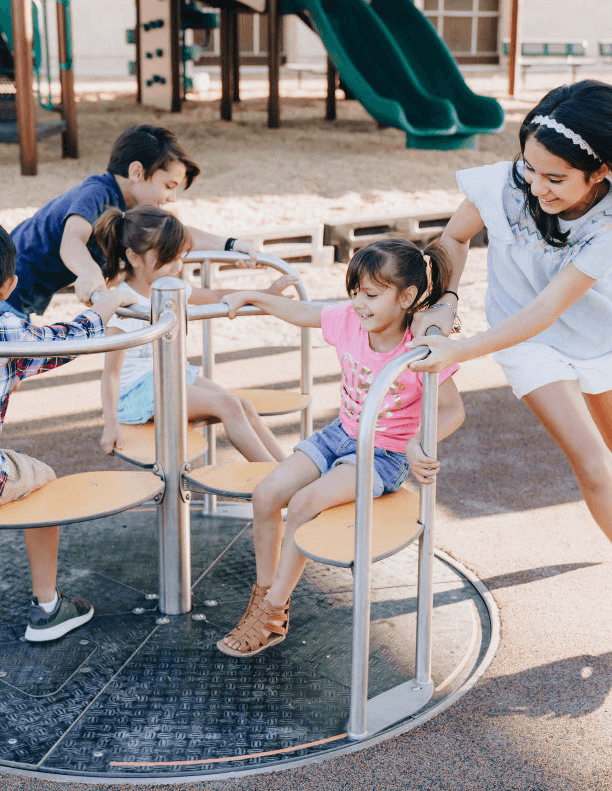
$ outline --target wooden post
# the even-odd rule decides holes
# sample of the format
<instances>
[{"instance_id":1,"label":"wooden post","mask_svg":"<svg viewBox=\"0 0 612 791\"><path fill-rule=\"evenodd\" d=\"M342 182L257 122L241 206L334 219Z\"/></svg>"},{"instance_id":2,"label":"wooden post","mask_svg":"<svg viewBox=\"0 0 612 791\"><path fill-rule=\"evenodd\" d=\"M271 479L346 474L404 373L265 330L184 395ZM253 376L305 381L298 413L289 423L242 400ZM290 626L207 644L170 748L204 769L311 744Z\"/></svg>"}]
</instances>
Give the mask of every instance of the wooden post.
<instances>
[{"instance_id":1,"label":"wooden post","mask_svg":"<svg viewBox=\"0 0 612 791\"><path fill-rule=\"evenodd\" d=\"M512 0L510 23L510 36L508 50L508 93L510 97L515 95L516 70L518 50L519 2L521 0Z\"/></svg>"},{"instance_id":2,"label":"wooden post","mask_svg":"<svg viewBox=\"0 0 612 791\"><path fill-rule=\"evenodd\" d=\"M237 10L232 10L231 15L231 34L232 46L231 50L232 68L232 97L234 102L240 102L240 62L239 39L239 15Z\"/></svg>"},{"instance_id":3,"label":"wooden post","mask_svg":"<svg viewBox=\"0 0 612 791\"><path fill-rule=\"evenodd\" d=\"M181 9L180 0L170 0L170 46L171 112L180 112L182 103L182 93L181 89L182 73L182 55L180 41L180 31Z\"/></svg>"},{"instance_id":4,"label":"wooden post","mask_svg":"<svg viewBox=\"0 0 612 791\"><path fill-rule=\"evenodd\" d=\"M268 122L268 128L278 128L280 124L280 104L279 91L280 67L281 30L278 0L268 0L267 10L268 16L268 57L269 79Z\"/></svg>"},{"instance_id":5,"label":"wooden post","mask_svg":"<svg viewBox=\"0 0 612 791\"><path fill-rule=\"evenodd\" d=\"M136 99L137 103L142 104L142 95L141 82L142 78L141 65L141 23L140 2L139 0L135 0L136 13L136 17L134 33L134 38L136 57L135 65L136 69L137 92Z\"/></svg>"},{"instance_id":6,"label":"wooden post","mask_svg":"<svg viewBox=\"0 0 612 791\"><path fill-rule=\"evenodd\" d=\"M74 88L74 79L71 48L69 11L67 0L61 0L56 3L58 36L58 49L60 76L61 100L61 115L67 127L62 134L62 157L78 158L78 147L76 113L76 104Z\"/></svg>"},{"instance_id":7,"label":"wooden post","mask_svg":"<svg viewBox=\"0 0 612 791\"><path fill-rule=\"evenodd\" d=\"M32 84L32 76L33 30L31 4L30 0L11 0L16 98L16 107L20 153L21 171L22 175L37 175L37 145L35 108Z\"/></svg>"},{"instance_id":8,"label":"wooden post","mask_svg":"<svg viewBox=\"0 0 612 791\"><path fill-rule=\"evenodd\" d=\"M338 74L334 65L328 55L327 60L327 91L326 114L326 120L332 121L336 119L336 90L338 83Z\"/></svg>"},{"instance_id":9,"label":"wooden post","mask_svg":"<svg viewBox=\"0 0 612 791\"><path fill-rule=\"evenodd\" d=\"M221 85L222 89L221 98L221 119L227 121L232 121L232 69L231 46L232 37L231 32L231 11L226 7L222 7L220 14L220 41Z\"/></svg>"}]
</instances>

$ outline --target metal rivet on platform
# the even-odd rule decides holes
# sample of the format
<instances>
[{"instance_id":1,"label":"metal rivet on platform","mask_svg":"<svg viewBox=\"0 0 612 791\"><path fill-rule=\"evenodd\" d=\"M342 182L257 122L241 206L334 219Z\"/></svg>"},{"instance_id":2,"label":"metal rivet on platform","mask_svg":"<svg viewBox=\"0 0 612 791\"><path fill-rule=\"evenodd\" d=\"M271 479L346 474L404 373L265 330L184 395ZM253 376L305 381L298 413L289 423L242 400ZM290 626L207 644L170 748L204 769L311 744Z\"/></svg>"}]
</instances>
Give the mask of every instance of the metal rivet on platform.
<instances>
[{"instance_id":1,"label":"metal rivet on platform","mask_svg":"<svg viewBox=\"0 0 612 791\"><path fill-rule=\"evenodd\" d=\"M98 757L103 757L104 753L101 751L96 751L92 753L93 757L100 758Z\"/></svg>"},{"instance_id":2,"label":"metal rivet on platform","mask_svg":"<svg viewBox=\"0 0 612 791\"><path fill-rule=\"evenodd\" d=\"M159 597L160 596L156 593L149 593L145 594L145 599L150 600L157 600Z\"/></svg>"},{"instance_id":3,"label":"metal rivet on platform","mask_svg":"<svg viewBox=\"0 0 612 791\"><path fill-rule=\"evenodd\" d=\"M141 614L145 612L145 608L141 607L136 607L132 609L132 613L135 614Z\"/></svg>"},{"instance_id":4,"label":"metal rivet on platform","mask_svg":"<svg viewBox=\"0 0 612 791\"><path fill-rule=\"evenodd\" d=\"M206 616L202 613L194 613L192 616L192 620L199 621L207 621Z\"/></svg>"},{"instance_id":5,"label":"metal rivet on platform","mask_svg":"<svg viewBox=\"0 0 612 791\"><path fill-rule=\"evenodd\" d=\"M8 739L8 744L12 744L10 745L17 744L18 739L15 738L12 738Z\"/></svg>"},{"instance_id":6,"label":"metal rivet on platform","mask_svg":"<svg viewBox=\"0 0 612 791\"><path fill-rule=\"evenodd\" d=\"M91 667L87 666L83 666L78 670L83 673L91 672Z\"/></svg>"},{"instance_id":7,"label":"metal rivet on platform","mask_svg":"<svg viewBox=\"0 0 612 791\"><path fill-rule=\"evenodd\" d=\"M161 625L167 624L170 623L170 619L168 617L164 616L156 619L156 624Z\"/></svg>"},{"instance_id":8,"label":"metal rivet on platform","mask_svg":"<svg viewBox=\"0 0 612 791\"><path fill-rule=\"evenodd\" d=\"M209 607L214 607L218 606L218 601L216 600L212 599L210 600L205 600L204 602L204 606Z\"/></svg>"},{"instance_id":9,"label":"metal rivet on platform","mask_svg":"<svg viewBox=\"0 0 612 791\"><path fill-rule=\"evenodd\" d=\"M0 677L5 677L7 676L7 672L5 671L0 671Z\"/></svg>"},{"instance_id":10,"label":"metal rivet on platform","mask_svg":"<svg viewBox=\"0 0 612 791\"><path fill-rule=\"evenodd\" d=\"M82 645L86 645L90 642L86 639L81 639L80 641L79 639L79 644Z\"/></svg>"}]
</instances>

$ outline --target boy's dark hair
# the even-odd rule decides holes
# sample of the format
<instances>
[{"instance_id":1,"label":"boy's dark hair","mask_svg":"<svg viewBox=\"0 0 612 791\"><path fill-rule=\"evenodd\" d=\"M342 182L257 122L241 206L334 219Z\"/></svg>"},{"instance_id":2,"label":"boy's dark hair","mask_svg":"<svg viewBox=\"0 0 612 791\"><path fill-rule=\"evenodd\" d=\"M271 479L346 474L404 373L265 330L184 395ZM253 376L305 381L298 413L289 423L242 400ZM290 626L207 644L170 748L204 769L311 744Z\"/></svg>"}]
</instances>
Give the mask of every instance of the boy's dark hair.
<instances>
[{"instance_id":1,"label":"boy's dark hair","mask_svg":"<svg viewBox=\"0 0 612 791\"><path fill-rule=\"evenodd\" d=\"M6 230L0 225L0 286L15 274L16 250L15 244Z\"/></svg>"},{"instance_id":2,"label":"boy's dark hair","mask_svg":"<svg viewBox=\"0 0 612 791\"><path fill-rule=\"evenodd\" d=\"M186 190L200 172L200 168L186 152L178 142L174 133L166 129L145 124L130 127L121 134L114 144L110 156L107 171L112 174L127 177L130 164L134 162L141 162L145 172L145 179L150 178L156 171L161 169L166 170L173 162L178 161L184 163L186 170Z\"/></svg>"}]
</instances>

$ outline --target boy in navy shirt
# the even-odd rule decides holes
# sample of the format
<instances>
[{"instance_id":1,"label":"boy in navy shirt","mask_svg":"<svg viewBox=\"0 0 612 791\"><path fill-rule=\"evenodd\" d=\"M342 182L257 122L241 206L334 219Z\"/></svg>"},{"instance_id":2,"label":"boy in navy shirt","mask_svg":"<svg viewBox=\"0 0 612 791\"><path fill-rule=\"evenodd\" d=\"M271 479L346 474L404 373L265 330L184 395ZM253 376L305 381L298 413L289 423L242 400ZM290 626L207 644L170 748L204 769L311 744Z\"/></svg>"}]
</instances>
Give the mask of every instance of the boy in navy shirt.
<instances>
[{"instance_id":1,"label":"boy in navy shirt","mask_svg":"<svg viewBox=\"0 0 612 791\"><path fill-rule=\"evenodd\" d=\"M189 187L201 171L169 130L149 125L138 125L126 129L113 145L106 174L89 176L80 184L49 202L31 217L16 227L11 234L17 250L16 272L19 281L6 303L17 314L27 318L32 312L42 314L56 292L73 282L77 298L88 304L94 291L106 288L103 274L104 260L93 233L93 225L108 207L117 207L123 211L141 203L161 205L173 200L179 186ZM252 253L248 245L233 238L227 238L189 227L194 249L224 249Z\"/></svg>"},{"instance_id":2,"label":"boy in navy shirt","mask_svg":"<svg viewBox=\"0 0 612 791\"><path fill-rule=\"evenodd\" d=\"M30 562L33 592L28 625L25 636L28 641L41 642L56 639L91 619L94 607L86 600L63 595L56 590L57 562L59 539L59 526L25 529L25 540ZM93 309L86 310L69 323L59 323L49 326L38 327L13 312L0 306L0 342L45 342L94 337L104 334L104 326L120 305L130 304L133 300L127 292L117 289L105 290ZM21 498L55 478L53 470L41 461L14 451L0 449L0 505ZM0 358L0 433L3 424L11 392L22 379L69 362L71 357L26 357L22 358ZM15 272L15 246L6 230L0 226L0 300L7 300L18 282Z\"/></svg>"}]
</instances>

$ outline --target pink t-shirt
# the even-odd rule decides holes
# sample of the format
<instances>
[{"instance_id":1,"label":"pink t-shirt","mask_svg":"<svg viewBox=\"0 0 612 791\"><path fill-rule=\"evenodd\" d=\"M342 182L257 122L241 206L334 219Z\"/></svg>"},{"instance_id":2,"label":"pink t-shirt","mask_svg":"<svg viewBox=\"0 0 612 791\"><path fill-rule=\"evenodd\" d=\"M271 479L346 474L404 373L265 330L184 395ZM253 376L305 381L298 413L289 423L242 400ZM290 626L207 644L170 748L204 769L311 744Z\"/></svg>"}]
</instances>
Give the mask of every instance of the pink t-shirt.
<instances>
[{"instance_id":1,"label":"pink t-shirt","mask_svg":"<svg viewBox=\"0 0 612 791\"><path fill-rule=\"evenodd\" d=\"M368 333L361 328L360 322L349 301L323 309L321 317L321 324L324 340L336 348L342 371L340 417L342 425L349 436L356 440L360 413L372 382L387 362L406 351L405 344L413 338L408 328L401 342L393 351L381 353L370 349ZM381 405L375 435L375 447L403 453L407 442L419 429L421 417L422 383L422 374L407 369L402 372L389 389ZM459 366L455 365L439 373L440 384L457 370Z\"/></svg>"}]
</instances>

